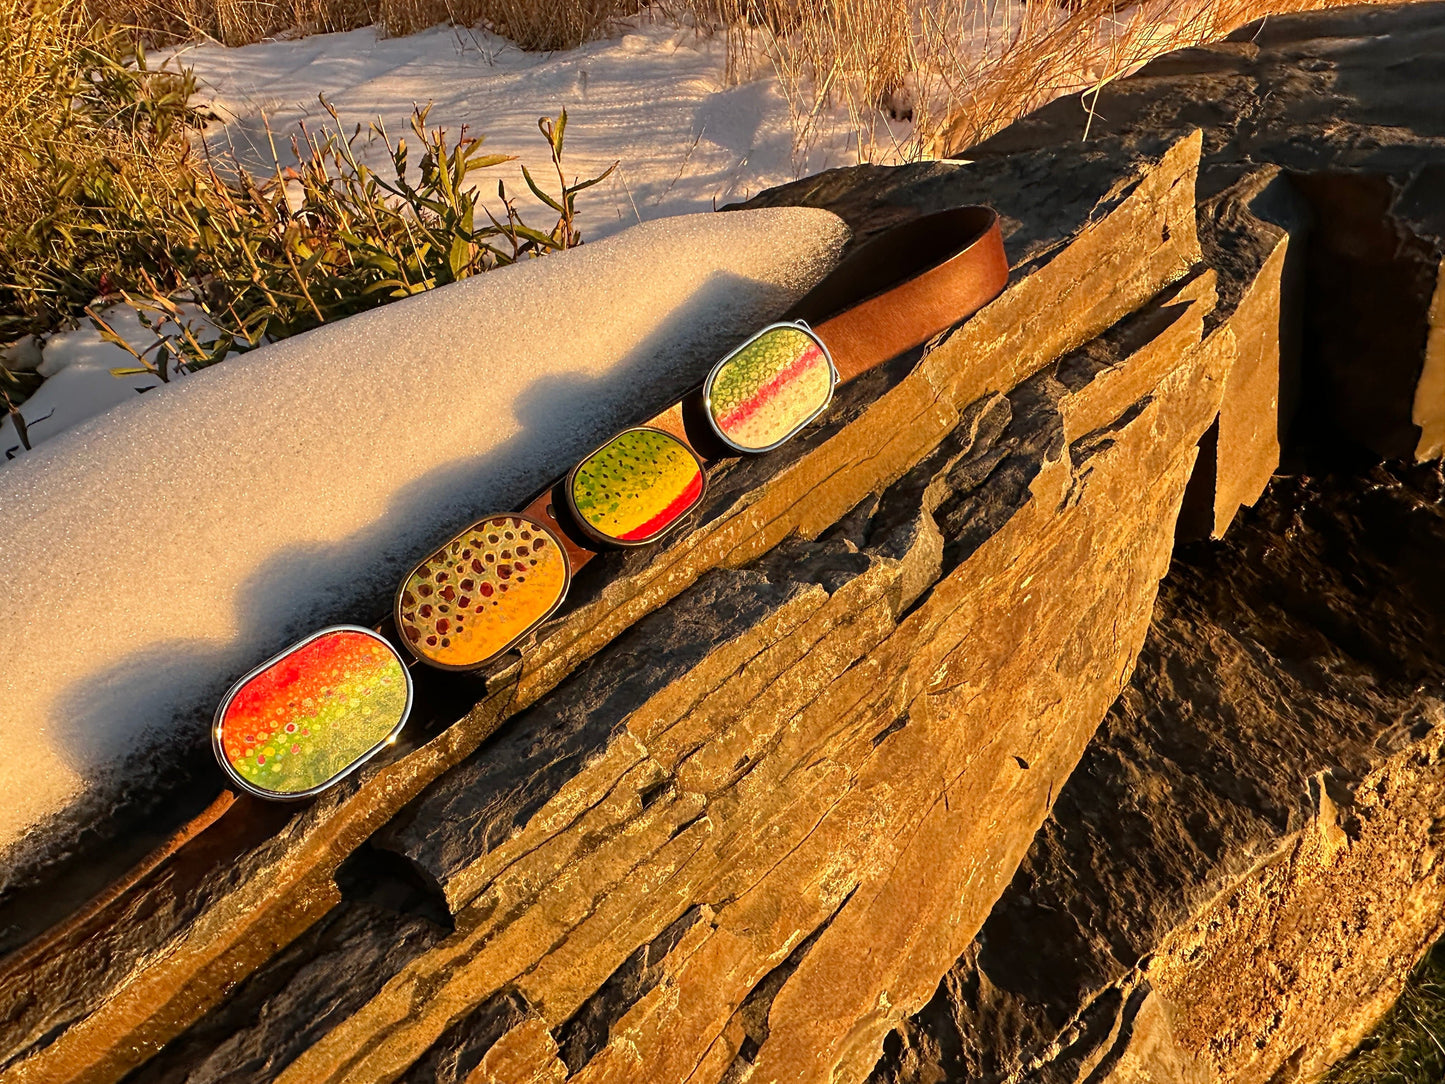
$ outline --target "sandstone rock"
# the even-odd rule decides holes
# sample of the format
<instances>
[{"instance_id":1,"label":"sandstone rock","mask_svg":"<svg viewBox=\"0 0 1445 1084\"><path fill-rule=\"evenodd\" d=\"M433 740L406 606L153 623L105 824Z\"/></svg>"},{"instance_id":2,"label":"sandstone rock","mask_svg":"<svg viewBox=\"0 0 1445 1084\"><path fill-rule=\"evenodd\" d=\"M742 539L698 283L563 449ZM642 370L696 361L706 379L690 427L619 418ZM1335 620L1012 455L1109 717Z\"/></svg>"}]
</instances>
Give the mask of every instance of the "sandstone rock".
<instances>
[{"instance_id":1,"label":"sandstone rock","mask_svg":"<svg viewBox=\"0 0 1445 1084\"><path fill-rule=\"evenodd\" d=\"M1135 153L1196 127L1205 133L1199 193L1207 201L1264 166L1284 170L1312 213L1302 345L1311 370L1305 419L1387 456L1438 457L1445 453L1445 334L1441 331L1445 212L1438 190L1445 173L1445 88L1438 60L1445 46L1445 21L1438 1L1273 17L1240 29L1223 44L1173 53L1092 95L1057 100L966 153L981 164L1050 146L1059 154L1080 147Z\"/></svg>"},{"instance_id":2,"label":"sandstone rock","mask_svg":"<svg viewBox=\"0 0 1445 1084\"><path fill-rule=\"evenodd\" d=\"M1445 554L1444 480L1438 467L1393 467L1281 480L1221 544L1187 546L1173 561L1135 676L1059 797L1042 832L975 942L926 1007L893 1041L876 1079L1076 1081L1105 1065L1097 1079L1303 1081L1349 1050L1392 1000L1415 958L1440 934L1445 895L1436 830L1442 798L1439 724L1445 721L1445 599L1433 570Z\"/></svg>"},{"instance_id":3,"label":"sandstone rock","mask_svg":"<svg viewBox=\"0 0 1445 1084\"><path fill-rule=\"evenodd\" d=\"M1445 4L1268 20L1223 45L1170 56L1101 94L1096 125L1108 147L1138 147L1182 120L1205 124L1200 234L1207 261L1222 274L1209 339L1229 333L1237 351L1217 426L1205 439L1180 530L1224 541L1180 550L1166 578L1138 668L982 931L921 1011L890 1037L875 1081L1211 1082L1307 1081L1352 1047L1392 1001L1412 963L1441 933L1439 722L1445 720L1439 639L1445 608L1433 571L1445 557L1440 467L1377 463L1379 453L1434 457L1445 390L1436 385L1442 209L1436 182L1445 153L1437 103L1445 88L1430 61L1445 33ZM982 159L1059 136L1071 121L1058 104L978 149ZM1290 473L1258 497L1276 449L1267 417L1266 389L1277 388L1280 419L1300 404L1285 462ZM1261 502L1223 534L1238 505Z\"/></svg>"},{"instance_id":4,"label":"sandstone rock","mask_svg":"<svg viewBox=\"0 0 1445 1084\"><path fill-rule=\"evenodd\" d=\"M645 1055L658 1072L707 1036L720 1073L756 1054L755 1075L838 1063L864 1074L891 1022L926 996L986 913L1129 667L1165 562L1195 442L1214 416L1230 357L1195 350L1213 280L1196 276L1173 301L1155 353L1156 391L1064 449L1065 415L1050 379L1019 387L1020 380L1124 318L1198 261L1192 182L1199 140L1187 137L1151 159L1087 159L1067 183L1045 184L1047 155L973 171L941 166L899 171L855 217L865 228L905 209L989 197L1013 222L1021 274L1003 297L917 362L908 358L844 390L828 420L777 454L724 468L696 525L661 548L594 561L568 612L544 628L527 658L477 682L429 674L404 744L301 812L243 804L109 903L0 964L3 1080L114 1080L166 1048L141 1072L388 1077L423 1063L442 1073L557 1074L595 1046L604 1020L611 1039L580 1071L623 1072L630 1052L665 1035L642 1021L658 1013L679 1041ZM443 892L457 931L434 942L431 927L346 895L345 859L383 853L362 844L431 783L459 766L507 719L477 760L505 766L477 791L491 803L430 850L415 838L445 782L385 835ZM749 1040L767 976L826 924L767 1013L771 1040ZM889 904L937 846L957 855L915 907ZM879 913L895 914L890 951L857 969L850 958ZM848 982L829 981L831 1014L814 1018L793 1001L848 959ZM603 990L642 990L622 1017L590 1000ZM700 917L671 944L664 935L693 906ZM1057 666L1052 683L1029 689L1034 671ZM1061 588L1075 572L1091 579L1087 591ZM665 958L628 962L655 943ZM793 534L787 560L768 553ZM278 1002L293 981L309 994Z\"/></svg>"},{"instance_id":5,"label":"sandstone rock","mask_svg":"<svg viewBox=\"0 0 1445 1084\"><path fill-rule=\"evenodd\" d=\"M399 970L372 1000L294 1060L280 1080L388 1079L405 1070L472 1011L511 991L523 998L530 1015L476 1059L502 1060L510 1073L583 1080L674 1079L820 1079L866 1075L892 1020L928 996L932 982L977 925L1129 669L1172 543L1173 524L1197 440L1217 412L1227 358L1197 345L1214 287L1206 274L1167 300L1172 320L1136 354L1162 374L1147 395L1069 445L1059 383L1046 371L1006 397L986 396L921 464L815 541L791 541L746 569L714 573L627 633L425 794L382 839L439 882L456 914L456 933ZM980 538L970 531L978 518L1003 520ZM1173 365L1162 365L1147 349L1172 350Z\"/></svg>"}]
</instances>

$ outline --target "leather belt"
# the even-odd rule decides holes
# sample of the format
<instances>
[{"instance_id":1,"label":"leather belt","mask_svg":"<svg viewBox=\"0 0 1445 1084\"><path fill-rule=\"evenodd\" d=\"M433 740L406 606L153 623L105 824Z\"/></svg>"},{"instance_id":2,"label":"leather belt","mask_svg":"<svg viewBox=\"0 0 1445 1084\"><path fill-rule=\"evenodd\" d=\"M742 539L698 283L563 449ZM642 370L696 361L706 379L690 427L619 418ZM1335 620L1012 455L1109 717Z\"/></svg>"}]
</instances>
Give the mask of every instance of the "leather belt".
<instances>
[{"instance_id":1,"label":"leather belt","mask_svg":"<svg viewBox=\"0 0 1445 1084\"><path fill-rule=\"evenodd\" d=\"M765 452L784 443L825 410L836 387L921 344L974 313L1003 291L1009 275L996 213L985 207L963 207L915 218L859 246L781 319L750 337L715 366L703 386L648 421L616 434L520 511L485 516L448 540L412 570L396 593L394 616L401 643L421 662L445 670L476 670L516 648L563 603L574 574L605 548L653 543L683 522L704 498L708 466L724 457ZM377 631L339 625L314 634L241 679L222 702L213 727L213 748L226 773L244 790L268 798L301 798L327 788L394 741L411 707L411 676L401 656Z\"/></svg>"},{"instance_id":2,"label":"leather belt","mask_svg":"<svg viewBox=\"0 0 1445 1084\"><path fill-rule=\"evenodd\" d=\"M975 312L1002 291L1009 275L996 213L985 207L960 207L914 219L861 245L775 324L770 325L714 368L707 384L649 420L613 437L517 514L488 517L452 539L413 571L397 594L395 616L403 641L421 661L445 669L473 669L488 664L519 642L561 605L569 579L602 549L656 542L702 501L708 467L721 457L776 448L825 408L834 388L921 344ZM526 621L500 622L491 615L524 596ZM738 441L748 422L762 444ZM728 419L745 418L745 426L729 431ZM719 405L722 398L735 405L730 415ZM771 410L773 417L759 424L758 414ZM486 634L466 635L481 624ZM720 395L720 379L732 385Z\"/></svg>"}]
</instances>

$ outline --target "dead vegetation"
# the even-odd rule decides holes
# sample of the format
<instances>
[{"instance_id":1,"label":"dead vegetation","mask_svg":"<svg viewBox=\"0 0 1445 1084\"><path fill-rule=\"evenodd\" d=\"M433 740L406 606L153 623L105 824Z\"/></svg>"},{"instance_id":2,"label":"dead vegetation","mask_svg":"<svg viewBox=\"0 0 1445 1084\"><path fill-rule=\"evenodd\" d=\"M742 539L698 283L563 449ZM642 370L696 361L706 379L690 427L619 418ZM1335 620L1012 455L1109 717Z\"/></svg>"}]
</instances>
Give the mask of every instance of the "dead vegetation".
<instances>
[{"instance_id":1,"label":"dead vegetation","mask_svg":"<svg viewBox=\"0 0 1445 1084\"><path fill-rule=\"evenodd\" d=\"M797 145L806 148L825 107L845 106L862 160L881 161L956 154L1060 94L1081 94L1085 127L1090 93L1171 48L1212 40L1263 14L1330 5L1337 0L1152 0L1126 7L1113 0L596 0L0 0L0 345L65 325L97 297L158 283L161 297L227 276L229 260L210 257L233 247L220 236L240 218L256 223L258 242L280 252L306 231L288 219L270 179L236 189L197 157L188 100L194 85L186 72L149 72L141 46L203 36L234 46L277 35L298 35L375 24L394 36L440 22L488 26L528 50L564 49L608 32L618 20L646 9L726 41L728 77L739 82L771 67L790 102ZM301 318L282 322L302 328L317 308L299 281L294 284ZM306 243L280 268L289 283L293 259L301 266L325 244ZM0 383L16 401L25 395L24 381L0 368ZM309 151L319 161L343 149L330 138ZM255 341L252 324L233 320L236 341ZM359 298L340 297L337 312L363 307Z\"/></svg>"},{"instance_id":2,"label":"dead vegetation","mask_svg":"<svg viewBox=\"0 0 1445 1084\"><path fill-rule=\"evenodd\" d=\"M1337 5L1340 0L1024 0L84 0L94 20L143 28L154 42L205 36L235 46L279 35L299 35L376 25L389 35L405 35L439 23L488 27L526 50L564 50L607 33L619 20L646 8L693 23L701 34L727 34L729 78L743 80L765 65L775 69L791 101L799 141L804 144L823 104L843 103L858 137L861 159L954 155L1063 93L1086 94L1167 51L1214 40L1261 16ZM910 133L901 144L887 122L912 121Z\"/></svg>"}]
</instances>

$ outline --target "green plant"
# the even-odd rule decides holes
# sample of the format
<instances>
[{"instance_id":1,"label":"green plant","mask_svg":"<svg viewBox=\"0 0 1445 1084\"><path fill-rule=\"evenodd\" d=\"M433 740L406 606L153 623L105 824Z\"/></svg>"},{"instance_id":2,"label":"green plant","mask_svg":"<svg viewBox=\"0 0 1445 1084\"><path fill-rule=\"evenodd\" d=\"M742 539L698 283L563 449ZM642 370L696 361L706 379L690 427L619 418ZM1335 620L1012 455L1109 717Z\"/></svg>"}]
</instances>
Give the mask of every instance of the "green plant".
<instances>
[{"instance_id":1,"label":"green plant","mask_svg":"<svg viewBox=\"0 0 1445 1084\"><path fill-rule=\"evenodd\" d=\"M231 351L248 349L396 299L528 258L572 247L583 241L575 219L575 195L608 175L568 183L562 166L566 113L539 121L559 183L556 196L544 191L524 168L524 178L535 195L558 216L547 232L527 225L499 181L500 212L494 214L478 199L475 173L515 160L513 156L483 152L483 138L462 132L453 143L443 128L427 128L427 109L416 109L411 120L415 148L404 138L393 140L379 122L369 130L385 144L390 174L384 177L358 156L359 126L344 136L335 110L322 100L337 129L317 134L304 130L291 141L297 165L284 169L273 155L274 172L263 182L241 171L227 181L213 168L196 178L191 194L175 204L189 242L184 251L171 253L172 279L160 281L142 272L139 287L120 291L117 298L134 309L155 340L141 347L126 341L93 309L86 310L103 338L129 351L139 367L114 370L119 375L147 370L165 381L177 370L191 371L221 360ZM199 320L187 316L181 301L200 312Z\"/></svg>"},{"instance_id":2,"label":"green plant","mask_svg":"<svg viewBox=\"0 0 1445 1084\"><path fill-rule=\"evenodd\" d=\"M559 215L558 221L546 243L563 248L581 243L581 236L575 225L575 201L577 193L606 179L616 168L617 162L595 178L568 184L562 165L562 158L567 115L564 109L556 121L544 117L538 119L538 127L547 141L560 192L560 199L553 199L534 180L524 164L521 171L527 184L534 195ZM505 191L499 186L499 194L505 202ZM512 215L510 203L507 212Z\"/></svg>"},{"instance_id":3,"label":"green plant","mask_svg":"<svg viewBox=\"0 0 1445 1084\"><path fill-rule=\"evenodd\" d=\"M1429 951L1410 976L1397 1002L1355 1050L1321 1077L1318 1084L1436 1084L1445 1079L1445 942L1440 942Z\"/></svg>"},{"instance_id":4,"label":"green plant","mask_svg":"<svg viewBox=\"0 0 1445 1084\"><path fill-rule=\"evenodd\" d=\"M31 450L32 446L29 438L28 427L29 423L10 393L4 385L0 383L0 398L3 402L6 415L10 418L21 446L25 450ZM13 458L13 450L6 449L6 459Z\"/></svg>"},{"instance_id":5,"label":"green plant","mask_svg":"<svg viewBox=\"0 0 1445 1084\"><path fill-rule=\"evenodd\" d=\"M111 22L145 27L155 41L168 43L205 35L229 46L248 44L286 32L304 34L343 30L374 23L388 35L406 35L444 22L462 26L485 25L527 50L566 50L602 34L619 18L637 12L643 5L642 0L85 0L94 17Z\"/></svg>"},{"instance_id":6,"label":"green plant","mask_svg":"<svg viewBox=\"0 0 1445 1084\"><path fill-rule=\"evenodd\" d=\"M558 190L547 194L528 173L526 182L558 219L549 230L526 223L501 184L495 215L475 192L480 173L513 159L484 151L482 137L427 126L427 110L416 110L408 137L393 140L380 123L344 134L339 116L327 105L333 123L319 133L304 130L290 141L295 165L283 168L273 147L271 175L255 178L230 160L201 160L191 151L193 78L189 72L152 71L134 34L92 22L84 0L0 0L0 342L51 332L87 315L104 339L128 351L136 363L116 373L152 372L161 380L217 362L231 353L506 264L579 244L575 196L607 175L568 184L561 164L567 115L539 121L557 178ZM97 297L131 306L152 341L133 345L92 304ZM23 401L34 382L2 371L7 412ZM362 159L360 141L373 136L385 144L387 167L376 171Z\"/></svg>"}]
</instances>

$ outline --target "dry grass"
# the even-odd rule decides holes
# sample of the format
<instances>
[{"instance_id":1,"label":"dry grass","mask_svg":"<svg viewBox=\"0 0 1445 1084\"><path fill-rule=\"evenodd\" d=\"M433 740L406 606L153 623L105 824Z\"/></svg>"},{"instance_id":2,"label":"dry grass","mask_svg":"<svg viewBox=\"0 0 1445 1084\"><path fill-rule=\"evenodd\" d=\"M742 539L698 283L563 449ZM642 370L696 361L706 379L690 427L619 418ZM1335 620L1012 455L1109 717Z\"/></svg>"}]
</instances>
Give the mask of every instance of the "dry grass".
<instances>
[{"instance_id":1,"label":"dry grass","mask_svg":"<svg viewBox=\"0 0 1445 1084\"><path fill-rule=\"evenodd\" d=\"M464 26L486 25L527 50L567 49L600 35L618 19L638 11L641 0L86 0L95 20L144 28L152 42L166 42L202 36L230 45L246 45L269 37L338 31L373 24L392 36L409 34L443 22Z\"/></svg>"},{"instance_id":2,"label":"dry grass","mask_svg":"<svg viewBox=\"0 0 1445 1084\"><path fill-rule=\"evenodd\" d=\"M441 22L487 26L527 50L566 49L606 33L618 20L650 5L693 20L702 32L727 33L730 77L741 81L762 63L774 66L790 99L799 145L805 145L824 106L842 104L859 138L860 159L877 160L955 154L1058 95L1088 91L1171 49L1216 39L1262 15L1334 5L1346 0L962 0L85 0L94 18L144 28L154 41L206 36L234 46L268 37L334 31L373 23L390 35L407 34ZM886 120L891 117L914 121L908 145L896 146Z\"/></svg>"},{"instance_id":3,"label":"dry grass","mask_svg":"<svg viewBox=\"0 0 1445 1084\"><path fill-rule=\"evenodd\" d=\"M0 231L8 231L45 216L54 204L55 190L68 177L107 159L118 164L141 158L156 174L167 175L187 153L187 143L167 120L166 107L148 109L169 94L168 102L183 107L191 88L172 76L134 82L138 94L127 100L113 94L113 77L131 58L87 18L77 0L32 3L27 0L0 0Z\"/></svg>"},{"instance_id":4,"label":"dry grass","mask_svg":"<svg viewBox=\"0 0 1445 1084\"><path fill-rule=\"evenodd\" d=\"M187 77L147 72L134 55L128 38L98 29L77 0L0 0L0 343L23 331L51 326L95 296L97 282L127 253L167 238L156 229L177 194L191 179L190 145L185 122L193 85Z\"/></svg>"},{"instance_id":5,"label":"dry grass","mask_svg":"<svg viewBox=\"0 0 1445 1084\"><path fill-rule=\"evenodd\" d=\"M1362 0L1147 0L1131 8L1101 0L1087 0L1051 21L1040 20L1024 26L1007 48L989 51L979 64L960 57L950 67L943 48L932 49L933 58L944 60L940 81L950 100L944 123L930 134L928 149L937 154L957 154L1056 97L1075 93L1083 95L1086 106L1091 93L1164 53L1221 39L1238 28L1264 16L1331 7Z\"/></svg>"},{"instance_id":6,"label":"dry grass","mask_svg":"<svg viewBox=\"0 0 1445 1084\"><path fill-rule=\"evenodd\" d=\"M1445 1079L1445 942L1440 942L1426 955L1411 975L1396 1005L1380 1020L1375 1029L1354 1052L1338 1063L1319 1080L1318 1084L1438 1084Z\"/></svg>"},{"instance_id":7,"label":"dry grass","mask_svg":"<svg viewBox=\"0 0 1445 1084\"><path fill-rule=\"evenodd\" d=\"M858 138L860 158L873 161L956 155L1045 103L1066 94L1088 94L1166 52L1215 40L1262 16L1331 6L1359 0L1150 0L1129 4L1113 0L1066 0L1062 2L980 0L690 0L699 25L727 27L730 78L747 79L762 56L772 62L790 99L799 140L805 144L825 104L843 104ZM903 118L913 121L907 145L896 145L887 121Z\"/></svg>"}]
</instances>

